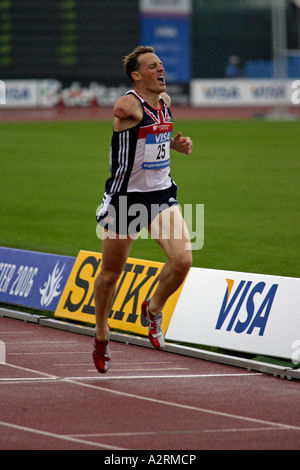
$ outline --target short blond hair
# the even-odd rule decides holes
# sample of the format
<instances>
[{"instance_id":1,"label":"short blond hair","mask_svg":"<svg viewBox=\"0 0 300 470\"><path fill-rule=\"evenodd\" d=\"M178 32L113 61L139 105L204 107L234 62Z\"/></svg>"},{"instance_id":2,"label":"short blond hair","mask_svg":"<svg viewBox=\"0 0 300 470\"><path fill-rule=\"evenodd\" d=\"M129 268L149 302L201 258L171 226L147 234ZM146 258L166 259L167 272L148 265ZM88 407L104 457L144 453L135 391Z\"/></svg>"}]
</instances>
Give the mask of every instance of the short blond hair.
<instances>
[{"instance_id":1,"label":"short blond hair","mask_svg":"<svg viewBox=\"0 0 300 470\"><path fill-rule=\"evenodd\" d=\"M138 71L140 66L139 60L139 56L148 53L155 53L155 51L153 47L149 46L138 46L135 50L128 55L124 57L123 62L125 71L130 81L133 82L132 73L133 72Z\"/></svg>"}]
</instances>

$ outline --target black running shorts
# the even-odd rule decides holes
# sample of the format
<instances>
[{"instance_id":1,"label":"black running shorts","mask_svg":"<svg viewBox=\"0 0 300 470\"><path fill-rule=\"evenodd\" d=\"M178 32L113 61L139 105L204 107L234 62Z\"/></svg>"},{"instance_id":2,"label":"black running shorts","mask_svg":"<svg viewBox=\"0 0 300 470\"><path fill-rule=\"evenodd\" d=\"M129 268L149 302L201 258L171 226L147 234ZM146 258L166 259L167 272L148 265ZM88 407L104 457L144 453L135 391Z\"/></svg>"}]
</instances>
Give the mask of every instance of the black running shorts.
<instances>
[{"instance_id":1,"label":"black running shorts","mask_svg":"<svg viewBox=\"0 0 300 470\"><path fill-rule=\"evenodd\" d=\"M102 203L96 216L97 221L102 227L115 233L124 235L126 234L133 235L139 233L144 227L148 227L159 213L172 206L178 204L177 197L177 186L173 181L171 186L164 190L149 192L129 192L125 194L115 193L105 193L103 199Z\"/></svg>"}]
</instances>

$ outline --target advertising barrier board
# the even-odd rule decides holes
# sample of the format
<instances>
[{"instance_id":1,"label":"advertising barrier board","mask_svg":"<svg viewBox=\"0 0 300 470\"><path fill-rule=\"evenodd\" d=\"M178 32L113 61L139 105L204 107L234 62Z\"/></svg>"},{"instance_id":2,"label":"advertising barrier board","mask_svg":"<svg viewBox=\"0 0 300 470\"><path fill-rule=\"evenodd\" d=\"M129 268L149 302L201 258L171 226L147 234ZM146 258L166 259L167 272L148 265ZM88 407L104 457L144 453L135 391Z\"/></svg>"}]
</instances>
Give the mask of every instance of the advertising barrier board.
<instances>
[{"instance_id":1,"label":"advertising barrier board","mask_svg":"<svg viewBox=\"0 0 300 470\"><path fill-rule=\"evenodd\" d=\"M167 341L211 346L239 352L285 358L296 364L300 364L300 279L287 277L197 268L192 267L183 285L170 297L163 309L164 318L162 326ZM101 268L102 253L79 251L78 258L0 247L0 302L54 312L56 317L95 324L94 282ZM141 305L144 300L152 295L158 282L163 263L129 258L117 284L116 292L108 320L111 328L144 336L149 335L146 322L141 315Z\"/></svg>"},{"instance_id":2,"label":"advertising barrier board","mask_svg":"<svg viewBox=\"0 0 300 470\"><path fill-rule=\"evenodd\" d=\"M212 79L206 80L196 79L191 81L190 94L191 92L191 104L194 106L255 106L293 105L293 100L292 98L295 91L293 87L294 82L287 80L266 80L260 79L256 80L238 79Z\"/></svg>"},{"instance_id":3,"label":"advertising barrier board","mask_svg":"<svg viewBox=\"0 0 300 470\"><path fill-rule=\"evenodd\" d=\"M166 335L167 340L177 341L202 345L214 346L231 350L285 358L293 360L299 356L300 342L300 279L294 278L282 277L196 268L192 268L186 280Z\"/></svg>"},{"instance_id":4,"label":"advertising barrier board","mask_svg":"<svg viewBox=\"0 0 300 470\"><path fill-rule=\"evenodd\" d=\"M39 95L38 92L38 80L6 80L2 82L5 84L5 101L1 104L3 104L8 108L34 108L38 106Z\"/></svg>"},{"instance_id":5,"label":"advertising barrier board","mask_svg":"<svg viewBox=\"0 0 300 470\"><path fill-rule=\"evenodd\" d=\"M184 53L184 64L182 60L183 54L178 52L182 48L185 52L187 48L183 40L184 36L188 42L188 34L189 20L177 18L169 20L158 18L162 24L158 28L158 20L146 14L144 20L147 25L142 42L154 45L166 69L167 83L167 91L172 97L172 104L190 104L195 107L240 106L272 107L276 105L285 106L298 106L300 102L300 80L228 79L196 79L190 80L190 63L188 54ZM85 86L75 81L67 86L55 79L45 79L41 80L0 80L0 101L1 109L20 108L54 108L58 106L69 108L112 107L116 101L128 91L128 87L125 83L118 86L109 86L93 81ZM170 53L170 43L177 58L176 61Z\"/></svg>"},{"instance_id":6,"label":"advertising barrier board","mask_svg":"<svg viewBox=\"0 0 300 470\"><path fill-rule=\"evenodd\" d=\"M4 83L1 79L0 81L0 105L4 105L6 102L6 88L5 81Z\"/></svg>"},{"instance_id":7,"label":"advertising barrier board","mask_svg":"<svg viewBox=\"0 0 300 470\"><path fill-rule=\"evenodd\" d=\"M117 86L111 86L100 83L94 80L89 83L84 85L75 80L71 83L67 85L55 79L42 79L40 80L0 80L0 102L1 110L21 108L37 108L52 109L57 107L68 108L78 108L113 107L116 101L128 91L128 84L121 83ZM168 90L172 97L172 104L189 104L189 83L168 83Z\"/></svg>"},{"instance_id":8,"label":"advertising barrier board","mask_svg":"<svg viewBox=\"0 0 300 470\"><path fill-rule=\"evenodd\" d=\"M148 329L144 320L141 316L141 304L146 298L150 297L157 284L159 275L163 266L163 263L128 258L127 262L117 285L115 296L110 313L109 322L110 327L133 333L140 335L148 335ZM95 280L101 268L102 254L93 252L84 251L80 251L56 310L54 316L64 318L95 324L95 309L93 289ZM181 290L180 288L176 293L172 295L165 305L163 310L164 316L162 327L165 333L168 326Z\"/></svg>"},{"instance_id":9,"label":"advertising barrier board","mask_svg":"<svg viewBox=\"0 0 300 470\"><path fill-rule=\"evenodd\" d=\"M61 294L76 259L72 257L51 254L0 247L0 302L54 312Z\"/></svg>"}]
</instances>

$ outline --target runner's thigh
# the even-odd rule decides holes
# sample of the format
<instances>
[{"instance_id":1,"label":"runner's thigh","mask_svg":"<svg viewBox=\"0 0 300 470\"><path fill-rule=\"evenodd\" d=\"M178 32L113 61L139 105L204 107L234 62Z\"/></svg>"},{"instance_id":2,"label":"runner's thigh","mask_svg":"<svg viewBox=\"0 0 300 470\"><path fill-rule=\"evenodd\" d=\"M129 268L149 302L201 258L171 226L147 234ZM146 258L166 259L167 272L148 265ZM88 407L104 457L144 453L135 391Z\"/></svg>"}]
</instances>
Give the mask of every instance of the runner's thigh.
<instances>
[{"instance_id":1,"label":"runner's thigh","mask_svg":"<svg viewBox=\"0 0 300 470\"><path fill-rule=\"evenodd\" d=\"M175 205L157 215L149 228L149 230L153 238L161 245L169 259L175 258L183 253L191 253L191 246L190 239L187 227L178 206Z\"/></svg>"},{"instance_id":2,"label":"runner's thigh","mask_svg":"<svg viewBox=\"0 0 300 470\"><path fill-rule=\"evenodd\" d=\"M132 243L134 241L132 237L123 235L121 236L112 232L106 231L104 233L102 244L102 268L117 273L121 274L126 263Z\"/></svg>"}]
</instances>

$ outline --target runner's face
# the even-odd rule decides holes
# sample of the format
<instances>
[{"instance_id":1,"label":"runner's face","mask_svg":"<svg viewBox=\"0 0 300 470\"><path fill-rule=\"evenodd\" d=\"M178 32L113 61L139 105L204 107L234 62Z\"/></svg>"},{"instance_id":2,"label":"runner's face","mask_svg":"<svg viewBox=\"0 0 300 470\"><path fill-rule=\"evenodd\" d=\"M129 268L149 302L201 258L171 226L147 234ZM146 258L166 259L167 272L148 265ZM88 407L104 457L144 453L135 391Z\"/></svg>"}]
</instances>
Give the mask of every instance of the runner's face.
<instances>
[{"instance_id":1,"label":"runner's face","mask_svg":"<svg viewBox=\"0 0 300 470\"><path fill-rule=\"evenodd\" d=\"M150 92L159 94L166 91L165 75L165 71L161 61L155 54L151 53L141 55L139 58L140 66L138 73L140 80L140 85L142 85Z\"/></svg>"}]
</instances>

